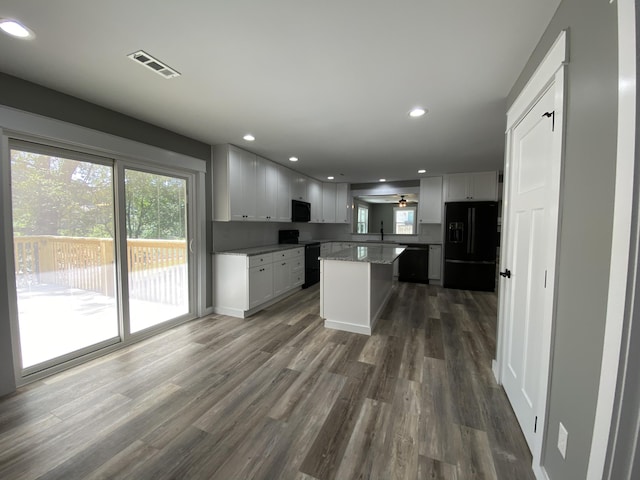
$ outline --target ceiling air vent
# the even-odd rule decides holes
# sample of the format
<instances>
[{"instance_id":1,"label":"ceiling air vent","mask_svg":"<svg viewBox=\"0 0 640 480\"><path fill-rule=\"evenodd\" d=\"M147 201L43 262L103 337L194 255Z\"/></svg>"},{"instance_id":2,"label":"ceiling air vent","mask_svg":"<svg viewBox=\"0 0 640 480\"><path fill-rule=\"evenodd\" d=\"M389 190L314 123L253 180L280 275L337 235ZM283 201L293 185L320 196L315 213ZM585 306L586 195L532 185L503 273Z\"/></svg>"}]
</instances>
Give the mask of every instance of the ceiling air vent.
<instances>
[{"instance_id":1,"label":"ceiling air vent","mask_svg":"<svg viewBox=\"0 0 640 480\"><path fill-rule=\"evenodd\" d=\"M131 59L145 66L163 77L168 79L180 76L182 74L145 52L141 50L127 55Z\"/></svg>"}]
</instances>

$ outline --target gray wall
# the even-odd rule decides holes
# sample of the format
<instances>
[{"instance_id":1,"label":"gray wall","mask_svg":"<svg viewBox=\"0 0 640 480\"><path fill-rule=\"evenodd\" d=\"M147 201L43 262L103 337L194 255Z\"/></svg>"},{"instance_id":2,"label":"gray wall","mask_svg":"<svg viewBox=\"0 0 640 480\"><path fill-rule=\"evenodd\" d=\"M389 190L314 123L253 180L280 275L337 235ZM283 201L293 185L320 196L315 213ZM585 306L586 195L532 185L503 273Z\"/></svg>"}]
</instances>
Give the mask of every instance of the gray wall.
<instances>
[{"instance_id":1,"label":"gray wall","mask_svg":"<svg viewBox=\"0 0 640 480\"><path fill-rule=\"evenodd\" d=\"M381 221L383 222L384 232L387 234L393 234L393 207L398 205L392 204L387 204L373 203L369 205L369 233L380 233L381 225Z\"/></svg>"},{"instance_id":2,"label":"gray wall","mask_svg":"<svg viewBox=\"0 0 640 480\"><path fill-rule=\"evenodd\" d=\"M206 144L110 110L29 82L4 74L0 72L0 104L33 113L61 120L184 154L205 160L210 159L210 146ZM6 259L0 255L0 321L0 395L13 391L15 387L9 329L9 317L6 281ZM212 235L209 229L207 240L207 251L211 250ZM211 278L211 261L207 261L207 278ZM1 231L0 246L4 252L3 239L5 235ZM211 305L211 294L208 292L207 303ZM207 204L207 216L212 217Z\"/></svg>"},{"instance_id":3,"label":"gray wall","mask_svg":"<svg viewBox=\"0 0 640 480\"><path fill-rule=\"evenodd\" d=\"M3 105L57 119L137 141L204 160L210 159L211 154L209 145L144 122L128 116L79 99L0 72L0 104Z\"/></svg>"},{"instance_id":4,"label":"gray wall","mask_svg":"<svg viewBox=\"0 0 640 480\"><path fill-rule=\"evenodd\" d=\"M543 464L552 480L581 480L585 478L591 444L599 380L606 310L613 210L617 123L617 4L599 0L563 0L533 54L509 95L508 104L512 103L562 29L568 28L570 60L567 70L566 147L562 196L557 293L557 313L553 346L546 446L543 453ZM557 448L558 424L561 420L568 430L567 459L562 459Z\"/></svg>"}]
</instances>

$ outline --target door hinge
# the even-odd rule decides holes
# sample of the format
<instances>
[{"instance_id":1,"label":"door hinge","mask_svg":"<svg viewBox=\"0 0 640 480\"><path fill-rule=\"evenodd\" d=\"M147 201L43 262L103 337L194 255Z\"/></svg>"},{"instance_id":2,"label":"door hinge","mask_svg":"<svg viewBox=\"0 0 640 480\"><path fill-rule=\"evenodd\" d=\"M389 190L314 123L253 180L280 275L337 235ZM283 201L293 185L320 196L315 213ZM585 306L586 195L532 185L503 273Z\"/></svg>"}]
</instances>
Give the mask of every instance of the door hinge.
<instances>
[{"instance_id":1,"label":"door hinge","mask_svg":"<svg viewBox=\"0 0 640 480\"><path fill-rule=\"evenodd\" d=\"M544 288L548 287L547 286L547 270L545 270L544 279Z\"/></svg>"},{"instance_id":2,"label":"door hinge","mask_svg":"<svg viewBox=\"0 0 640 480\"><path fill-rule=\"evenodd\" d=\"M554 131L555 127L555 111L551 111L553 112L546 112L541 116L546 117L551 117L552 121L552 132Z\"/></svg>"},{"instance_id":3,"label":"door hinge","mask_svg":"<svg viewBox=\"0 0 640 480\"><path fill-rule=\"evenodd\" d=\"M538 416L535 417L534 428L534 433L537 433L537 426Z\"/></svg>"}]
</instances>

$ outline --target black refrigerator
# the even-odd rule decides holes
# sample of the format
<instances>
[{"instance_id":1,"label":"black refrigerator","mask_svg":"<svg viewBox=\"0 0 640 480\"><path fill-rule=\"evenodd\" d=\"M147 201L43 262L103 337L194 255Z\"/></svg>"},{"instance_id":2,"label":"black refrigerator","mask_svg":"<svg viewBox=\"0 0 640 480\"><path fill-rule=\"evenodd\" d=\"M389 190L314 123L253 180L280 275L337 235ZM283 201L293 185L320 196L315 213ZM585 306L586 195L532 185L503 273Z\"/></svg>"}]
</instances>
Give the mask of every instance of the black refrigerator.
<instances>
[{"instance_id":1,"label":"black refrigerator","mask_svg":"<svg viewBox=\"0 0 640 480\"><path fill-rule=\"evenodd\" d=\"M498 206L497 202L450 202L445 204L445 223L444 270L443 287L450 288L485 291L495 291L496 261L496 252L498 237L497 228Z\"/></svg>"}]
</instances>

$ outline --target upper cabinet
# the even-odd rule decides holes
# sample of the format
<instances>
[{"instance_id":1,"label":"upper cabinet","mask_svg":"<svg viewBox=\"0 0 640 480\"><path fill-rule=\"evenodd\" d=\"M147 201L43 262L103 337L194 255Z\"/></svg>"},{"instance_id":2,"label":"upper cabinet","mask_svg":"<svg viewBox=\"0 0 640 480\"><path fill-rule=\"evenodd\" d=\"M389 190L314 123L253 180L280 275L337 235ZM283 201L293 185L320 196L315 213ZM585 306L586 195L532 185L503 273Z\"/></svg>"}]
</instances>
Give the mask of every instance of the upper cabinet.
<instances>
[{"instance_id":1,"label":"upper cabinet","mask_svg":"<svg viewBox=\"0 0 640 480\"><path fill-rule=\"evenodd\" d=\"M309 178L301 174L292 171L291 182L291 199L309 202L308 188L308 184Z\"/></svg>"},{"instance_id":2,"label":"upper cabinet","mask_svg":"<svg viewBox=\"0 0 640 480\"><path fill-rule=\"evenodd\" d=\"M322 183L322 223L336 223L336 184L330 183Z\"/></svg>"},{"instance_id":3,"label":"upper cabinet","mask_svg":"<svg viewBox=\"0 0 640 480\"><path fill-rule=\"evenodd\" d=\"M216 145L213 150L213 163L212 180L214 221L223 221L291 222L291 199L309 202L311 206L311 223L349 223L351 202L348 183L324 183L306 176L232 145Z\"/></svg>"},{"instance_id":4,"label":"upper cabinet","mask_svg":"<svg viewBox=\"0 0 640 480\"><path fill-rule=\"evenodd\" d=\"M292 178L293 171L279 165L277 167L277 188L276 211L277 221L282 222L291 222L291 201L293 197L291 192Z\"/></svg>"},{"instance_id":5,"label":"upper cabinet","mask_svg":"<svg viewBox=\"0 0 640 480\"><path fill-rule=\"evenodd\" d=\"M442 199L443 181L442 177L428 177L420 180L420 185L418 213L418 222L421 224L438 224L442 222Z\"/></svg>"},{"instance_id":6,"label":"upper cabinet","mask_svg":"<svg viewBox=\"0 0 640 480\"><path fill-rule=\"evenodd\" d=\"M214 146L213 174L214 214L214 220L225 221L255 221L257 216L256 184L257 180L256 173L257 160L255 155L230 145Z\"/></svg>"},{"instance_id":7,"label":"upper cabinet","mask_svg":"<svg viewBox=\"0 0 640 480\"><path fill-rule=\"evenodd\" d=\"M335 223L350 223L351 201L349 183L338 183L336 186L336 199L335 206L336 204Z\"/></svg>"},{"instance_id":8,"label":"upper cabinet","mask_svg":"<svg viewBox=\"0 0 640 480\"><path fill-rule=\"evenodd\" d=\"M308 201L311 205L311 216L310 223L322 223L322 198L323 194L322 189L322 183L318 181L313 179L308 179Z\"/></svg>"},{"instance_id":9,"label":"upper cabinet","mask_svg":"<svg viewBox=\"0 0 640 480\"><path fill-rule=\"evenodd\" d=\"M261 157L256 157L256 217L257 221L276 221L277 217L278 175L278 169L276 165L270 161Z\"/></svg>"},{"instance_id":10,"label":"upper cabinet","mask_svg":"<svg viewBox=\"0 0 640 480\"><path fill-rule=\"evenodd\" d=\"M289 176L280 171L279 166L268 160L260 157L231 145L215 146L213 152L213 181L214 221L290 221L290 197ZM281 195L286 195L288 207L284 205L284 198L279 196L281 189L286 191Z\"/></svg>"},{"instance_id":11,"label":"upper cabinet","mask_svg":"<svg viewBox=\"0 0 640 480\"><path fill-rule=\"evenodd\" d=\"M493 171L491 172L470 173L458 174L451 174L446 176L445 191L445 202L460 201L496 201L498 198L498 172Z\"/></svg>"}]
</instances>

